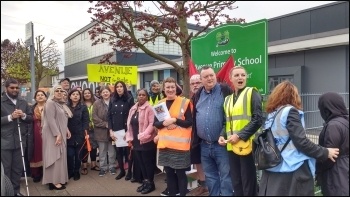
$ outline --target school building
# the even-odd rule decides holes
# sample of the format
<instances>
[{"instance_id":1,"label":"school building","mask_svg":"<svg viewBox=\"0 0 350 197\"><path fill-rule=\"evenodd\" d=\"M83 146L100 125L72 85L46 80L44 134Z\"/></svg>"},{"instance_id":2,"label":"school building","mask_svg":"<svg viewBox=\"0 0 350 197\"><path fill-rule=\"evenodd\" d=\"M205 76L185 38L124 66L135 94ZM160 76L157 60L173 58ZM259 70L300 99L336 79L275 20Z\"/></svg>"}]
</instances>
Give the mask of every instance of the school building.
<instances>
[{"instance_id":1,"label":"school building","mask_svg":"<svg viewBox=\"0 0 350 197\"><path fill-rule=\"evenodd\" d=\"M349 93L349 2L345 1L340 1L268 19L268 86L270 90L283 80L290 80L298 87L301 93L319 93L328 91L343 92ZM94 89L98 83L89 83L87 80L87 64L97 64L105 53L113 52L111 48L108 44L99 44L92 47L87 31L96 23L90 23L65 39L65 58L64 77L69 77L72 81L72 86L77 85ZM122 53L115 51L112 61L116 61L121 65L138 65L138 86L133 88L148 88L150 82L154 79L161 81L166 77L171 76L178 80L181 85L181 82L175 70L169 65L154 59L141 51L134 51L132 58L124 58ZM151 44L147 47L154 52L165 56L178 62L182 62L181 57L181 51L178 45L171 43L166 45L164 40L157 39L155 45ZM198 29L194 24L188 24L190 31L195 33Z\"/></svg>"}]
</instances>

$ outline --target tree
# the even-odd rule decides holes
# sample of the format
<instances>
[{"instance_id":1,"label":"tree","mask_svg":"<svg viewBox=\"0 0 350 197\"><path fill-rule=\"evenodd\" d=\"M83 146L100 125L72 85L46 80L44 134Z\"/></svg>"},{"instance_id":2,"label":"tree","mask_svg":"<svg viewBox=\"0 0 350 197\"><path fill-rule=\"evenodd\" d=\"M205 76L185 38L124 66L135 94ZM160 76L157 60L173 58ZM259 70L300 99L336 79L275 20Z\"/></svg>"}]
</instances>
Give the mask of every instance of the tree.
<instances>
[{"instance_id":1,"label":"tree","mask_svg":"<svg viewBox=\"0 0 350 197\"><path fill-rule=\"evenodd\" d=\"M35 83L36 89L40 86L39 85L40 81L47 76L57 75L59 71L58 66L58 65L61 60L60 55L61 57L61 53L59 52L57 43L53 40L50 40L48 44L44 44L45 37L44 37L40 35L35 38L36 42L35 58L36 80L36 85Z\"/></svg>"},{"instance_id":2,"label":"tree","mask_svg":"<svg viewBox=\"0 0 350 197\"><path fill-rule=\"evenodd\" d=\"M1 76L3 80L5 80L11 77L17 79L21 83L26 83L30 82L31 78L30 60L29 51L29 47L25 47L24 43L19 41L15 42L14 43L7 39L1 42ZM58 65L61 59L61 54L57 48L58 48L57 44L54 40L50 40L48 44L44 44L45 37L40 35L35 38L34 65L35 63L35 86L37 90L41 81L41 80L47 76L58 74Z\"/></svg>"},{"instance_id":3,"label":"tree","mask_svg":"<svg viewBox=\"0 0 350 197\"><path fill-rule=\"evenodd\" d=\"M20 83L26 83L31 80L30 79L30 73L28 72L29 66L29 51L18 39L16 42L12 42L8 39L4 39L6 40L1 41L1 77L3 81L5 81L9 78L13 78L17 79Z\"/></svg>"},{"instance_id":4,"label":"tree","mask_svg":"<svg viewBox=\"0 0 350 197\"><path fill-rule=\"evenodd\" d=\"M89 31L90 39L94 41L92 45L108 42L113 50L118 50L122 52L130 52L134 49L140 49L150 56L158 60L166 63L172 65L177 72L184 83L184 95L189 96L189 79L188 72L190 55L190 40L206 32L209 28L214 27L227 22L244 22L243 19L232 18L228 15L223 13L224 10L232 10L238 7L233 7L234 1L209 1L205 2L199 1L175 1L172 3L168 1L153 1L154 8L162 14L155 16L151 11L147 10L140 12L143 8L143 1L98 1L93 7L89 8L87 12L93 14L92 20L97 24ZM180 46L182 54L182 64L180 65L174 61L163 56L155 53L145 46L149 43L155 43L156 39L164 39L166 44L174 43ZM198 32L189 34L188 24L188 18L194 18L196 25L201 28ZM112 55L111 53L104 56L101 62L107 62ZM142 37L136 34L137 31L142 31ZM204 25L201 24L202 19L207 19Z\"/></svg>"}]
</instances>

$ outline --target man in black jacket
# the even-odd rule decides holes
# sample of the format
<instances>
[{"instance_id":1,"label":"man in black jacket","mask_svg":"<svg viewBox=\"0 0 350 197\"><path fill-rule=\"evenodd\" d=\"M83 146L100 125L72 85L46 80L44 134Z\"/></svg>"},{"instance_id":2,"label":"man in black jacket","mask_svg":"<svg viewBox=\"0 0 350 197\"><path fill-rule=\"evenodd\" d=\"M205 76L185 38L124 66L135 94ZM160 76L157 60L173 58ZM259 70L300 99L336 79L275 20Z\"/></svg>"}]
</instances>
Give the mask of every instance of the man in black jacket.
<instances>
[{"instance_id":1,"label":"man in black jacket","mask_svg":"<svg viewBox=\"0 0 350 197\"><path fill-rule=\"evenodd\" d=\"M19 85L16 79L8 79L5 83L6 93L1 98L1 162L3 163L5 174L11 181L13 185L15 195L21 196L20 192L20 180L23 169L22 155L20 142L22 144L24 152L27 145L26 143L27 141L28 124L33 121L32 113L28 104L24 99L18 97L19 93ZM21 133L21 142L19 135L19 130Z\"/></svg>"}]
</instances>

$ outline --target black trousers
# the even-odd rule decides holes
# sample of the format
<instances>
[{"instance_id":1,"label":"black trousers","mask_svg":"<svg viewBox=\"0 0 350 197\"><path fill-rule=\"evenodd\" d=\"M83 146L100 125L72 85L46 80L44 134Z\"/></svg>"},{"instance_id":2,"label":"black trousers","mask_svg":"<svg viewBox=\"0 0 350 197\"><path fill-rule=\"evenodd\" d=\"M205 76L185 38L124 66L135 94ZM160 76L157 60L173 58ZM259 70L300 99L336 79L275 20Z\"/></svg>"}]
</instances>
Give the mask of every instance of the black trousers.
<instances>
[{"instance_id":1,"label":"black trousers","mask_svg":"<svg viewBox=\"0 0 350 197\"><path fill-rule=\"evenodd\" d=\"M182 196L186 196L187 191L187 187L188 183L186 172L187 168L185 169L174 169L170 167L166 166L164 166L165 171L166 173L167 183L167 187L169 192L169 196L176 196L177 191L179 191L181 197Z\"/></svg>"},{"instance_id":2,"label":"black trousers","mask_svg":"<svg viewBox=\"0 0 350 197\"><path fill-rule=\"evenodd\" d=\"M238 155L231 151L227 153L229 154L230 173L232 182L235 196L257 196L257 180L256 169L254 160L253 153L244 156Z\"/></svg>"},{"instance_id":3,"label":"black trousers","mask_svg":"<svg viewBox=\"0 0 350 197\"><path fill-rule=\"evenodd\" d=\"M155 162L154 158L156 157L155 153L153 149L149 150L141 151L135 151L136 159L134 165L139 166L141 170L143 179L146 179L152 182L154 181L154 172Z\"/></svg>"},{"instance_id":4,"label":"black trousers","mask_svg":"<svg viewBox=\"0 0 350 197\"><path fill-rule=\"evenodd\" d=\"M16 149L1 149L1 161L3 165L5 175L11 180L13 187L14 191L14 195L20 192L20 181L23 170L23 164L21 150L20 148Z\"/></svg>"},{"instance_id":5,"label":"black trousers","mask_svg":"<svg viewBox=\"0 0 350 197\"><path fill-rule=\"evenodd\" d=\"M116 147L116 152L118 164L121 171L122 172L124 171L125 173L124 164L124 160L126 164L127 162L128 164L128 172L132 172L133 159L132 156L130 160L129 161L128 157L130 153L130 147Z\"/></svg>"}]
</instances>

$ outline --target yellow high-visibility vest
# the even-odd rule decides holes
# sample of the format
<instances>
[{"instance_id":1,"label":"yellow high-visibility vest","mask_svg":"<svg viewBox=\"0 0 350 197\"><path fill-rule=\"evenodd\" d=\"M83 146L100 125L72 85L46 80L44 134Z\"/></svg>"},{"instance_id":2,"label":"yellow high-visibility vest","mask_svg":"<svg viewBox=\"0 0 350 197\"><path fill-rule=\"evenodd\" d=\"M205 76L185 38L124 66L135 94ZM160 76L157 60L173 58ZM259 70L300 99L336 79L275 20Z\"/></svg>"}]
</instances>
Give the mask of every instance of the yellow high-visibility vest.
<instances>
[{"instance_id":1,"label":"yellow high-visibility vest","mask_svg":"<svg viewBox=\"0 0 350 197\"><path fill-rule=\"evenodd\" d=\"M235 96L234 94L230 95L225 98L224 107L225 114L226 120L226 126L225 131L226 129L227 138L232 135L240 132L251 120L251 104L252 92L254 88L250 87L246 87L240 94L235 104L233 104L233 100ZM232 151L239 155L246 155L252 152L252 141L254 138L254 134L246 141L240 140L236 144L227 143L227 150Z\"/></svg>"}]
</instances>

